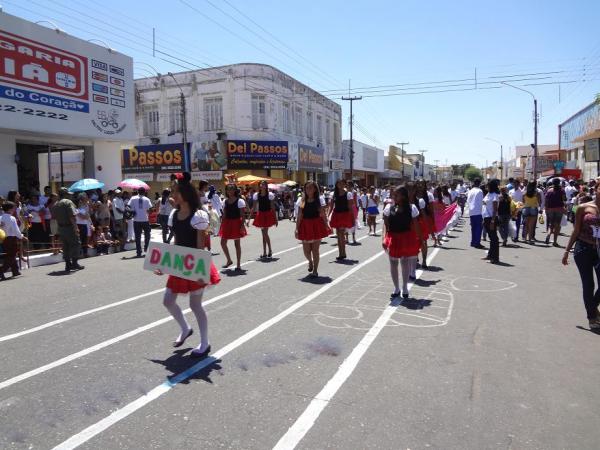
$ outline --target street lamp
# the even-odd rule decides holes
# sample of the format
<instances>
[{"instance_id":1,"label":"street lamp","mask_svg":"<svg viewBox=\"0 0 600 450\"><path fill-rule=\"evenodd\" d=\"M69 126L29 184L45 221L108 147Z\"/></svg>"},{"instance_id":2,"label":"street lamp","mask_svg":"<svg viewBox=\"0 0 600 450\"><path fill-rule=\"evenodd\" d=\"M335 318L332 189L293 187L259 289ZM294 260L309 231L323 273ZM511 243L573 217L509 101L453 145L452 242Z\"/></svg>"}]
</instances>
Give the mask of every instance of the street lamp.
<instances>
[{"instance_id":1,"label":"street lamp","mask_svg":"<svg viewBox=\"0 0 600 450\"><path fill-rule=\"evenodd\" d=\"M533 98L534 104L534 141L533 148L534 152L532 168L534 181L537 181L537 169L538 147L538 121L537 104L537 100L534 94L527 90L520 87L515 86L506 82L502 81L500 83L513 88L524 92L528 94Z\"/></svg>"},{"instance_id":2,"label":"street lamp","mask_svg":"<svg viewBox=\"0 0 600 450\"><path fill-rule=\"evenodd\" d=\"M187 149L187 134L186 111L186 102L185 97L183 91L181 87L174 76L172 72L168 72L168 74L174 81L177 87L179 88L180 92L181 115L182 121L182 135L183 151L185 152Z\"/></svg>"},{"instance_id":3,"label":"street lamp","mask_svg":"<svg viewBox=\"0 0 600 450\"><path fill-rule=\"evenodd\" d=\"M485 139L499 144L500 146L500 167L499 165L500 171L500 181L502 181L504 177L503 167L503 146L501 142L492 138L486 137Z\"/></svg>"}]
</instances>

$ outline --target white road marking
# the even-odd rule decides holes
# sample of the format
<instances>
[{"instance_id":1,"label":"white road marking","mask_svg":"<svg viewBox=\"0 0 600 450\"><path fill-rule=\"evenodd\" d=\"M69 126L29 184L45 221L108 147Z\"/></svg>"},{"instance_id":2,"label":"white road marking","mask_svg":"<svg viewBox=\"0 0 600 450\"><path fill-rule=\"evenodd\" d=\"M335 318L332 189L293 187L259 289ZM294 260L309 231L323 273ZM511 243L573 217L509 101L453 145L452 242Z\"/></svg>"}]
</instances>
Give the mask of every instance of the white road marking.
<instances>
[{"instance_id":1,"label":"white road marking","mask_svg":"<svg viewBox=\"0 0 600 450\"><path fill-rule=\"evenodd\" d=\"M22 381L50 370L119 342L165 323L173 319L169 316L140 327L116 337L107 340L37 368L0 382L0 390L8 387ZM234 295L286 273L308 264L304 261L280 271L233 289L225 293L204 302L202 303L206 306L223 299ZM337 248L321 254L321 257L337 252ZM183 311L184 315L192 311L189 308ZM356 240L362 240L370 237L367 235Z\"/></svg>"},{"instance_id":2,"label":"white road marking","mask_svg":"<svg viewBox=\"0 0 600 450\"><path fill-rule=\"evenodd\" d=\"M339 283L352 275L385 253L381 251L376 254L321 288L295 303L280 313L215 352L211 357L199 362L185 371L173 377L127 405L115 411L108 416L69 438L54 448L54 450L67 450L74 449L88 441L92 438L166 393L179 383L186 380L194 374L218 360L276 324Z\"/></svg>"},{"instance_id":3,"label":"white road marking","mask_svg":"<svg viewBox=\"0 0 600 450\"><path fill-rule=\"evenodd\" d=\"M275 450L287 450L294 449L307 433L314 425L319 416L345 382L352 374L363 356L397 310L397 306L390 305L383 312L378 319L340 366L334 376L330 379L322 390L316 395L307 408L296 421L282 437L274 447ZM428 259L428 265L433 260L440 250L435 248ZM419 279L423 272L422 270L418 270L416 275ZM414 284L409 284L410 290Z\"/></svg>"},{"instance_id":4,"label":"white road marking","mask_svg":"<svg viewBox=\"0 0 600 450\"><path fill-rule=\"evenodd\" d=\"M161 288L145 293L141 294L116 302L99 307L91 309L65 317L25 330L0 337L0 343L6 341L12 340L39 331L82 317L119 306L153 295L164 292L165 288ZM302 247L301 245L297 245L273 254L274 257ZM258 262L254 260L250 260L240 264L243 266Z\"/></svg>"}]
</instances>

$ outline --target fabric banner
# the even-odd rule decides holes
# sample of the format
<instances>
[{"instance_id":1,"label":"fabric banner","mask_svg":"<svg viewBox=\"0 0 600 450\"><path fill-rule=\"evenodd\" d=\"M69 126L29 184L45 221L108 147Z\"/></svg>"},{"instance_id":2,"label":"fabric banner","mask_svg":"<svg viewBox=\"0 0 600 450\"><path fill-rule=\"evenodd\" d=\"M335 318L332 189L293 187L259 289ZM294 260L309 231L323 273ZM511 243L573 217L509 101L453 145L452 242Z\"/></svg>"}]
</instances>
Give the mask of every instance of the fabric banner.
<instances>
[{"instance_id":1,"label":"fabric banner","mask_svg":"<svg viewBox=\"0 0 600 450\"><path fill-rule=\"evenodd\" d=\"M457 209L457 204L455 203L447 207L445 205L435 202L434 205L434 210L435 232L439 233L446 229L446 228L453 218Z\"/></svg>"}]
</instances>

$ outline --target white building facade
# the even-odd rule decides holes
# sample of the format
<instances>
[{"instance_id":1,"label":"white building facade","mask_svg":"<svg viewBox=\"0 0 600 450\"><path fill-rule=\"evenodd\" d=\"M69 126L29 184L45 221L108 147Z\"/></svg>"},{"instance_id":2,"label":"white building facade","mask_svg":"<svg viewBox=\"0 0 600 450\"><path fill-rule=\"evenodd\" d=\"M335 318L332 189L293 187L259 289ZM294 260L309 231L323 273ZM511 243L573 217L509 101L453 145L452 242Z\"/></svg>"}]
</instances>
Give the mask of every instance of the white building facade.
<instances>
[{"instance_id":1,"label":"white building facade","mask_svg":"<svg viewBox=\"0 0 600 450\"><path fill-rule=\"evenodd\" d=\"M327 182L332 161L342 161L341 128L341 106L273 67L260 64L237 64L221 67L146 78L136 80L136 112L138 135L138 146L154 145L167 147L183 143L181 104L181 92L186 100L187 139L190 156L189 167L192 172L202 172L202 177L217 180L227 173L237 173L238 177L250 174L281 179L292 179L301 183L313 178L323 183ZM235 142L240 146L251 141L259 146L287 147L287 161L267 166L238 165L228 158L228 143ZM165 179L165 174L156 173L154 180ZM339 162L332 166L341 169Z\"/></svg>"}]
</instances>

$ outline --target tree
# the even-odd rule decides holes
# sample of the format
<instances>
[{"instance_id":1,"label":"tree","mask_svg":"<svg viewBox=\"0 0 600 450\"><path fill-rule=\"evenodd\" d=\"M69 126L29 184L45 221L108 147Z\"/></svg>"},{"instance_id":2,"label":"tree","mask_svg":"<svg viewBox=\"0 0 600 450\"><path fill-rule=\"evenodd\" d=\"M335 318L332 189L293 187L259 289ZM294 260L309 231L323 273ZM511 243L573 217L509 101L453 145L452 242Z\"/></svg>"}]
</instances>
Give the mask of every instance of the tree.
<instances>
[{"instance_id":1,"label":"tree","mask_svg":"<svg viewBox=\"0 0 600 450\"><path fill-rule=\"evenodd\" d=\"M482 175L481 171L477 168L473 166L472 166L470 167L469 167L465 170L464 175L468 180L472 182L473 181L477 178L481 179Z\"/></svg>"}]
</instances>

